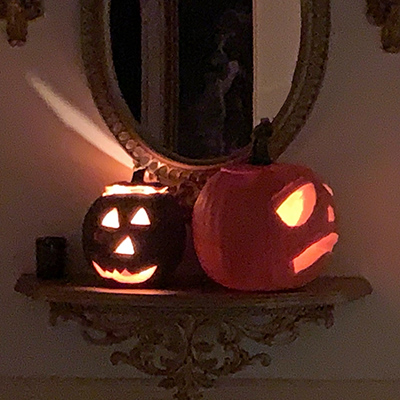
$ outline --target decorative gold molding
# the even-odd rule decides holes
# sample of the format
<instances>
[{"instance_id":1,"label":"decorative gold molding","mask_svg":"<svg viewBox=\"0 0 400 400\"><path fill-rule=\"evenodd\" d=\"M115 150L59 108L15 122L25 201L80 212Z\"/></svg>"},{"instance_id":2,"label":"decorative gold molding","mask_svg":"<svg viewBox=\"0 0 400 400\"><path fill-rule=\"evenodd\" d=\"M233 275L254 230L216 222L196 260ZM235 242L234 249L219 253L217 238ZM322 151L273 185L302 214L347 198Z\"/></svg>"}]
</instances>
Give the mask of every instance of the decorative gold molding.
<instances>
[{"instance_id":1,"label":"decorative gold molding","mask_svg":"<svg viewBox=\"0 0 400 400\"><path fill-rule=\"evenodd\" d=\"M333 306L362 298L373 291L370 285L364 278L348 277L321 277L305 287L291 291L266 293L229 291L218 286L209 286L195 289L161 290L110 289L80 286L54 281L39 281L32 275L22 275L14 290L36 299L47 300L50 304L50 322L54 325L59 319L77 321L80 325L84 339L95 345L116 345L129 340L130 351L114 351L109 359L115 365L121 363L133 366L140 371L161 378L159 386L173 391L173 398L180 400L201 400L203 389L211 388L218 378L231 375L256 362L260 362L262 366L269 366L271 359L265 351L253 354L245 346L249 340L265 346L290 343L299 336L301 325L309 323L322 324L328 328L333 325Z\"/></svg>"},{"instance_id":2,"label":"decorative gold molding","mask_svg":"<svg viewBox=\"0 0 400 400\"><path fill-rule=\"evenodd\" d=\"M110 358L113 365L121 363L129 365L144 373L161 378L159 386L173 391L173 398L181 400L195 400L202 399L202 390L213 387L218 378L234 374L257 362L266 367L271 363L270 356L263 351L252 355L245 347L244 340L248 339L267 346L290 343L298 337L300 326L304 323L324 324L327 328L333 325L333 305L308 306L304 307L300 305L287 308L280 308L273 310L260 308L228 309L223 313L215 313L196 310L183 312L177 309L149 310L145 308L139 308L123 314L117 314L101 308L69 304L51 303L51 319L54 324L58 318L77 321L81 324L83 336L88 342L98 345L108 345L117 344L129 339L133 341L130 352L114 351Z\"/></svg>"},{"instance_id":3,"label":"decorative gold molding","mask_svg":"<svg viewBox=\"0 0 400 400\"><path fill-rule=\"evenodd\" d=\"M400 0L367 0L367 16L369 21L373 24L381 28L381 41L383 50L390 53L400 53Z\"/></svg>"},{"instance_id":4,"label":"decorative gold molding","mask_svg":"<svg viewBox=\"0 0 400 400\"><path fill-rule=\"evenodd\" d=\"M0 19L5 19L7 23L7 27L6 29L8 37L8 41L11 46L22 46L26 41L28 30L28 22L33 20L43 15L43 8L41 0L0 0Z\"/></svg>"}]
</instances>

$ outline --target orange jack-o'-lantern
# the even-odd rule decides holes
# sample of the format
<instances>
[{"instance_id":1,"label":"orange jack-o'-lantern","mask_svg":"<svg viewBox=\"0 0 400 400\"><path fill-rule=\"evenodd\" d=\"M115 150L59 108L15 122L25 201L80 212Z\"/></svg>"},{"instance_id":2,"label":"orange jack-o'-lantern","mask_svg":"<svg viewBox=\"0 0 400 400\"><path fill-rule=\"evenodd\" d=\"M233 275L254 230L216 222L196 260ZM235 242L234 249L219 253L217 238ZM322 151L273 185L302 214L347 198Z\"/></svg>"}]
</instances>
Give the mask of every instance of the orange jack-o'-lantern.
<instances>
[{"instance_id":1,"label":"orange jack-o'-lantern","mask_svg":"<svg viewBox=\"0 0 400 400\"><path fill-rule=\"evenodd\" d=\"M83 225L83 249L89 264L97 273L98 283L114 286L116 283L124 285L145 286L162 285L181 260L185 244L186 230L182 211L174 198L167 192L167 188L149 184L140 184L120 183L106 187L102 196L93 203L85 217Z\"/></svg>"},{"instance_id":2,"label":"orange jack-o'-lantern","mask_svg":"<svg viewBox=\"0 0 400 400\"><path fill-rule=\"evenodd\" d=\"M271 164L266 166L250 165L224 168L209 180L201 192L194 207L193 220L193 232L195 248L202 266L206 273L215 281L229 288L254 291L259 290L269 291L299 287L311 281L319 275L327 255L331 253L338 239L336 229L332 190L318 179L312 171L306 167L284 164Z\"/></svg>"}]
</instances>

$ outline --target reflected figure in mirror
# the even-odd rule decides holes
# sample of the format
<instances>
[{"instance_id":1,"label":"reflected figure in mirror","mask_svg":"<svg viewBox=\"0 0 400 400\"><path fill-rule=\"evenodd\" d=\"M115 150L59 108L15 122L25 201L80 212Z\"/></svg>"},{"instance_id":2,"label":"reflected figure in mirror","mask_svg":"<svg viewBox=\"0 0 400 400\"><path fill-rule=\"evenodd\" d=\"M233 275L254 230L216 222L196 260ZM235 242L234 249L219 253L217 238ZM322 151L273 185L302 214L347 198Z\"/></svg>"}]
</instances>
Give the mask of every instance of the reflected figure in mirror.
<instances>
[{"instance_id":1,"label":"reflected figure in mirror","mask_svg":"<svg viewBox=\"0 0 400 400\"><path fill-rule=\"evenodd\" d=\"M231 0L229 7L222 10L213 26L205 27L213 32L213 44L206 62L201 65L201 60L193 59L188 62L197 64L194 75L191 67L186 69L191 75L181 76L180 123L180 154L195 158L207 158L228 155L249 143L252 128L253 112L252 100L253 88L253 50L252 17L251 5L248 1L235 2L233 9ZM186 81L196 78L198 82L185 85ZM204 49L202 49L200 58L204 60ZM196 48L192 53L196 55Z\"/></svg>"}]
</instances>

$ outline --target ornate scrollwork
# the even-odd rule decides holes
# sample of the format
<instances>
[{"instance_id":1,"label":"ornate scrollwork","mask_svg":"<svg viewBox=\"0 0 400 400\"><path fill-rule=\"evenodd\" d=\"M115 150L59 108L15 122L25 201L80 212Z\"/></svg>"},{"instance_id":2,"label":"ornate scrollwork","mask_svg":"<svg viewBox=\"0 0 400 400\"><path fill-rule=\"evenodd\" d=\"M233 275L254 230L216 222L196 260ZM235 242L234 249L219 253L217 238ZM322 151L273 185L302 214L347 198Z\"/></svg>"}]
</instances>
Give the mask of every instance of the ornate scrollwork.
<instances>
[{"instance_id":1,"label":"ornate scrollwork","mask_svg":"<svg viewBox=\"0 0 400 400\"><path fill-rule=\"evenodd\" d=\"M212 387L218 378L236 373L254 362L259 362L264 366L268 366L271 360L268 354L264 353L251 354L245 347L243 343L246 338L267 346L290 343L298 337L301 323L324 323L327 328L333 324L333 306L329 305L296 306L273 309L255 308L250 310L245 308L229 309L224 312L210 313L200 309L181 311L170 309L151 310L142 308L118 312L97 307L62 303L51 303L51 317L54 324L59 317L65 320L74 320L81 323L84 338L92 344L101 345L108 345L120 343L128 339L132 341L130 352L115 351L110 358L113 365L124 363L150 375L162 377L159 386L173 390L173 397L178 400L196 400L202 398L202 389Z\"/></svg>"},{"instance_id":2,"label":"ornate scrollwork","mask_svg":"<svg viewBox=\"0 0 400 400\"><path fill-rule=\"evenodd\" d=\"M400 0L367 0L367 17L371 23L381 28L381 41L383 50L390 53L400 53Z\"/></svg>"},{"instance_id":3,"label":"ornate scrollwork","mask_svg":"<svg viewBox=\"0 0 400 400\"><path fill-rule=\"evenodd\" d=\"M28 22L37 18L43 15L43 8L40 0L0 0L0 19L5 19L7 22L7 29L8 40L11 46L21 46L26 42Z\"/></svg>"},{"instance_id":4,"label":"ornate scrollwork","mask_svg":"<svg viewBox=\"0 0 400 400\"><path fill-rule=\"evenodd\" d=\"M290 291L265 293L228 291L215 287L169 290L110 289L75 285L70 282L42 280L31 274L23 274L14 286L16 291L37 300L41 299L50 303L50 320L53 325L60 319L77 321L81 325L83 336L88 342L98 345L121 345L120 349L111 355L111 362L128 364L149 375L161 377L160 386L173 390L175 399L181 400L202 399L202 389L212 387L217 379L237 372L256 361L267 367L271 358L264 352L254 353L245 348L250 340L264 346L290 343L299 336L301 325L307 323L324 324L328 329L333 323L333 313L334 305L356 300L372 293L372 288L368 281L361 277L321 277L302 288ZM125 346L129 346L130 351L123 351Z\"/></svg>"}]
</instances>

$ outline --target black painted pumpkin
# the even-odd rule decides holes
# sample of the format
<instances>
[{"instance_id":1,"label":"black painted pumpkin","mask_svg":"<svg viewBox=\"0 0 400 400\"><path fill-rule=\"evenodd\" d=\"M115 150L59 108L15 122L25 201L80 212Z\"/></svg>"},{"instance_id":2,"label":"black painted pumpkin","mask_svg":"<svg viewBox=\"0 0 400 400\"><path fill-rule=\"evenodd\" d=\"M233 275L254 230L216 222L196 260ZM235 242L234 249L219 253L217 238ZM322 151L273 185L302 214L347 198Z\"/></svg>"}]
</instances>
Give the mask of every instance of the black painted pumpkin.
<instances>
[{"instance_id":1,"label":"black painted pumpkin","mask_svg":"<svg viewBox=\"0 0 400 400\"><path fill-rule=\"evenodd\" d=\"M95 201L86 214L83 225L83 250L90 267L95 269L98 282L106 286L126 285L138 287L163 286L181 260L185 246L186 233L183 212L173 196L167 193L167 188L149 184L134 184L122 182L107 187L102 196Z\"/></svg>"}]
</instances>

